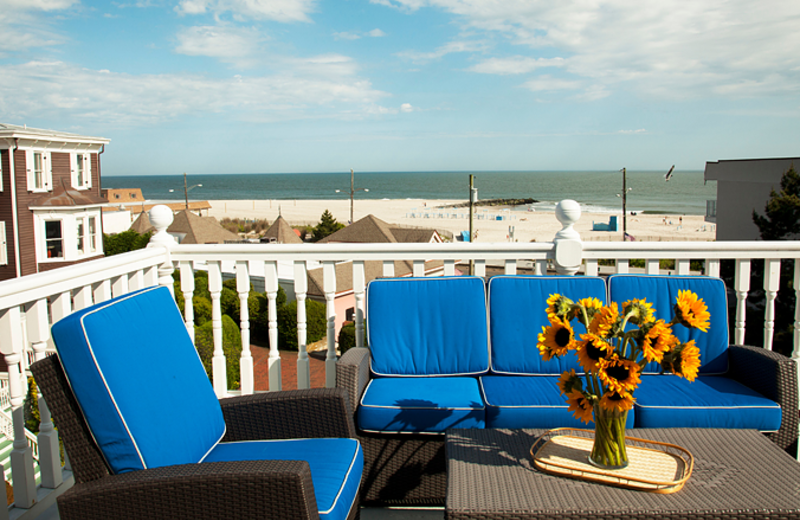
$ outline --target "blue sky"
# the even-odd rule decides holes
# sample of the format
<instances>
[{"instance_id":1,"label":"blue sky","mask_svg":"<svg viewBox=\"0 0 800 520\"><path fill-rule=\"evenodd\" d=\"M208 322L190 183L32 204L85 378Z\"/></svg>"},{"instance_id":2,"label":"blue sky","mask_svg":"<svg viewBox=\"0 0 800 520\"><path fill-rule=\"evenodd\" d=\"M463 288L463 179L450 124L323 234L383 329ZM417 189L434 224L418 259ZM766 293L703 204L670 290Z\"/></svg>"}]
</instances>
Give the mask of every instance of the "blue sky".
<instances>
[{"instance_id":1,"label":"blue sky","mask_svg":"<svg viewBox=\"0 0 800 520\"><path fill-rule=\"evenodd\" d=\"M103 175L310 172L356 171L646 169L702 169L707 160L800 155L800 8L798 0L560 0L127 0L108 2L85 0L0 0L0 122L61 130L112 139L103 156Z\"/></svg>"}]
</instances>

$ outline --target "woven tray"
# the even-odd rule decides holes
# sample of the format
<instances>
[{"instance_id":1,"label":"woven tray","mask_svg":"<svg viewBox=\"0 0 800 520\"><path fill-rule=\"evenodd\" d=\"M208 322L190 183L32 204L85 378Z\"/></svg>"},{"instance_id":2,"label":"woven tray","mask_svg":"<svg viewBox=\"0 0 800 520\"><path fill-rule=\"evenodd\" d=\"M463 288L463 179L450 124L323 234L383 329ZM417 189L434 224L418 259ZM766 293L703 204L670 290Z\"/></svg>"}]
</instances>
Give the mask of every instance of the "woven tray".
<instances>
[{"instance_id":1,"label":"woven tray","mask_svg":"<svg viewBox=\"0 0 800 520\"><path fill-rule=\"evenodd\" d=\"M588 460L594 440L594 431L587 430L562 428L548 431L538 438L531 448L531 454L535 468L550 474L626 488L664 494L673 493L680 490L691 474L693 467L693 456L685 449L676 445L632 437L626 437L626 449L630 463L626 468L617 470L603 470L591 464Z\"/></svg>"}]
</instances>

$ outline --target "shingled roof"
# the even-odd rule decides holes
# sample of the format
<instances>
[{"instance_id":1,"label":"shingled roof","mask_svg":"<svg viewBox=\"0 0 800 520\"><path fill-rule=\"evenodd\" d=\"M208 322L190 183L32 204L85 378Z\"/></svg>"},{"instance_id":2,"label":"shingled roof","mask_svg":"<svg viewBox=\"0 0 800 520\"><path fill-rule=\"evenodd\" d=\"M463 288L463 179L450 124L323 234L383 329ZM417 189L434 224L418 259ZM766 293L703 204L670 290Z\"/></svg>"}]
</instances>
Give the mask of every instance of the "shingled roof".
<instances>
[{"instance_id":1,"label":"shingled roof","mask_svg":"<svg viewBox=\"0 0 800 520\"><path fill-rule=\"evenodd\" d=\"M350 225L322 239L317 243L426 243L432 241L439 236L436 230L432 229L402 228L392 226L386 222L370 214Z\"/></svg>"},{"instance_id":2,"label":"shingled roof","mask_svg":"<svg viewBox=\"0 0 800 520\"><path fill-rule=\"evenodd\" d=\"M335 268L336 284L336 295L353 290L353 266L351 261L336 264ZM307 294L311 296L324 297L323 280L323 268L316 268L308 271L308 287ZM365 261L365 283L383 276L383 261ZM409 261L394 261L394 276L399 277L410 276L413 270L413 263ZM442 260L431 260L425 262L425 275L441 270L444 264Z\"/></svg>"},{"instance_id":3,"label":"shingled roof","mask_svg":"<svg viewBox=\"0 0 800 520\"><path fill-rule=\"evenodd\" d=\"M29 209L36 208L48 208L52 209L81 207L98 206L105 206L107 201L89 192L75 190L64 183L55 187L51 193L44 194L33 201L29 204Z\"/></svg>"},{"instance_id":4,"label":"shingled roof","mask_svg":"<svg viewBox=\"0 0 800 520\"><path fill-rule=\"evenodd\" d=\"M239 236L223 228L215 218L211 217L200 217L188 210L184 210L175 214L173 222L167 230L170 233L184 233L185 235L180 244L198 244L223 243L227 240L232 240L236 241L241 240Z\"/></svg>"},{"instance_id":5,"label":"shingled roof","mask_svg":"<svg viewBox=\"0 0 800 520\"><path fill-rule=\"evenodd\" d=\"M294 230L282 216L278 216L278 217L264 234L264 238L274 238L277 243L290 244L299 244L303 242Z\"/></svg>"}]
</instances>

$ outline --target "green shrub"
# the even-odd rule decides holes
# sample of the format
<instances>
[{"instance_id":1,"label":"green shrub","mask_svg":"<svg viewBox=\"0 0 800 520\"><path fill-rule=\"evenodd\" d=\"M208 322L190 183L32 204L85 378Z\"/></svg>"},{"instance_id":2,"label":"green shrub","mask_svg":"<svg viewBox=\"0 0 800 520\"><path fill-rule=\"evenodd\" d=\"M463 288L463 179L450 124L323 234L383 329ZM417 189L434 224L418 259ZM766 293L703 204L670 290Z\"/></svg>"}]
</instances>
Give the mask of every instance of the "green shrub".
<instances>
[{"instance_id":1,"label":"green shrub","mask_svg":"<svg viewBox=\"0 0 800 520\"><path fill-rule=\"evenodd\" d=\"M141 235L132 229L123 232L109 235L103 233L103 249L105 256L110 256L144 248L146 247L153 233L149 232Z\"/></svg>"},{"instance_id":2,"label":"green shrub","mask_svg":"<svg viewBox=\"0 0 800 520\"><path fill-rule=\"evenodd\" d=\"M338 336L338 343L340 354L343 355L348 350L356 346L356 331L355 322L351 321L344 322ZM367 347L367 339L365 333L364 340L364 346Z\"/></svg>"},{"instance_id":3,"label":"green shrub","mask_svg":"<svg viewBox=\"0 0 800 520\"><path fill-rule=\"evenodd\" d=\"M228 389L238 389L240 385L240 360L242 349L240 330L236 323L228 315L222 315L223 333L223 349L226 359L226 370ZM208 376L213 382L212 365L212 358L214 350L213 335L213 324L210 320L195 328L195 345Z\"/></svg>"},{"instance_id":4,"label":"green shrub","mask_svg":"<svg viewBox=\"0 0 800 520\"><path fill-rule=\"evenodd\" d=\"M278 309L278 325L279 349L298 351L297 330L297 301L295 300ZM306 344L312 343L321 339L326 336L327 326L326 307L322 303L307 299L305 303L306 307L307 339Z\"/></svg>"},{"instance_id":5,"label":"green shrub","mask_svg":"<svg viewBox=\"0 0 800 520\"><path fill-rule=\"evenodd\" d=\"M38 404L38 389L33 377L28 377L28 391L23 405L26 428L33 433L38 433L40 422L40 414Z\"/></svg>"}]
</instances>

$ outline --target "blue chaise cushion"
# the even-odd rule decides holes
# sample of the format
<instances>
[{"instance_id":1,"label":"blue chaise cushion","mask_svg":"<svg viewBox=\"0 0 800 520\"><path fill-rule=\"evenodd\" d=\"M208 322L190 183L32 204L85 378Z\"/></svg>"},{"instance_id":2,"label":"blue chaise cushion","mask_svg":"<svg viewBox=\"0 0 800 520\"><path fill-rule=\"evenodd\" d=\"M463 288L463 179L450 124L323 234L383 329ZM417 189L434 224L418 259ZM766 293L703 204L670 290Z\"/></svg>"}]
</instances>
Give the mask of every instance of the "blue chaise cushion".
<instances>
[{"instance_id":1,"label":"blue chaise cushion","mask_svg":"<svg viewBox=\"0 0 800 520\"><path fill-rule=\"evenodd\" d=\"M537 349L538 335L549 323L546 312L547 300L551 294L561 294L576 302L584 298L596 298L604 304L606 300L606 286L603 278L583 276L496 276L491 278L489 285L491 372L497 374L529 375L558 374L570 369L582 372L574 350L563 356L545 362ZM587 330L574 319L571 323L578 337Z\"/></svg>"},{"instance_id":2,"label":"blue chaise cushion","mask_svg":"<svg viewBox=\"0 0 800 520\"><path fill-rule=\"evenodd\" d=\"M374 279L367 287L366 308L368 342L371 352L371 369L374 374L400 376L453 376L482 374L488 370L488 338L485 287L483 278L466 276L454 277Z\"/></svg>"},{"instance_id":3,"label":"blue chaise cushion","mask_svg":"<svg viewBox=\"0 0 800 520\"><path fill-rule=\"evenodd\" d=\"M179 464L199 462L225 434L225 425L220 406L170 291L165 287L153 287L124 295L76 312L53 325L52 334L66 376L94 438L114 473Z\"/></svg>"},{"instance_id":4,"label":"blue chaise cushion","mask_svg":"<svg viewBox=\"0 0 800 520\"><path fill-rule=\"evenodd\" d=\"M359 429L365 431L388 433L395 432L443 433L449 428L483 428L485 424L484 407L477 380L472 377L424 377L408 378L386 377L372 379L366 389L358 408L357 420Z\"/></svg>"},{"instance_id":5,"label":"blue chaise cushion","mask_svg":"<svg viewBox=\"0 0 800 520\"><path fill-rule=\"evenodd\" d=\"M586 424L575 418L568 408L565 396L561 395L557 385L559 376L530 376L489 375L480 377L481 389L486 407L486 428L557 428L561 427L584 428L592 428L592 423ZM630 410L627 419L627 427L632 428L634 424L634 411Z\"/></svg>"},{"instance_id":6,"label":"blue chaise cushion","mask_svg":"<svg viewBox=\"0 0 800 520\"><path fill-rule=\"evenodd\" d=\"M675 375L643 375L641 384L635 392L636 402L634 406L636 427L649 428L679 427L732 428L756 429L762 431L776 431L781 427L782 413L780 406L751 389L729 378L718 376L699 376L693 383Z\"/></svg>"},{"instance_id":7,"label":"blue chaise cushion","mask_svg":"<svg viewBox=\"0 0 800 520\"><path fill-rule=\"evenodd\" d=\"M312 439L291 439L248 441L218 444L202 462L240 461L247 460L303 460L309 463L317 506L321 518L329 520L345 520L353 507L359 488L363 467L363 453L358 440L347 438L316 438ZM266 489L260 491L266 493L272 492Z\"/></svg>"},{"instance_id":8,"label":"blue chaise cushion","mask_svg":"<svg viewBox=\"0 0 800 520\"><path fill-rule=\"evenodd\" d=\"M700 351L700 374L724 374L728 368L728 321L726 292L724 283L721 279L702 276L621 275L614 275L608 278L609 300L620 305L629 300L636 299L644 299L653 304L656 318L669 322L674 315L673 309L680 290L691 290L704 300L710 314L710 326L707 333L678 324L673 326L674 335L683 342L694 340ZM645 366L644 373L660 373L660 365L654 362Z\"/></svg>"}]
</instances>

